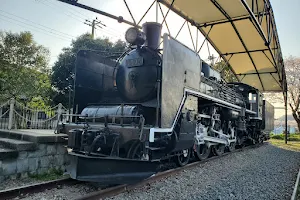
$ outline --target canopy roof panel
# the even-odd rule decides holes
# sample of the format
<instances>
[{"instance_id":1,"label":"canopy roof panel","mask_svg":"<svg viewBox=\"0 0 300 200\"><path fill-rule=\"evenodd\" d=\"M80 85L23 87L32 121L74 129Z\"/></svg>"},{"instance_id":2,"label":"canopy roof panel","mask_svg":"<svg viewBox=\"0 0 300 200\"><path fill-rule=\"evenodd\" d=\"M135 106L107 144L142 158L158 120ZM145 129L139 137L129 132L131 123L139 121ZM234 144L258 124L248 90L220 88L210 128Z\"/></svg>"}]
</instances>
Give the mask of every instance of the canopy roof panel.
<instances>
[{"instance_id":1,"label":"canopy roof panel","mask_svg":"<svg viewBox=\"0 0 300 200\"><path fill-rule=\"evenodd\" d=\"M248 84L262 91L284 91L285 78L283 61L273 11L269 0L188 0L159 0L176 13L194 25L200 30L215 49L230 66L232 71L240 82Z\"/></svg>"}]
</instances>

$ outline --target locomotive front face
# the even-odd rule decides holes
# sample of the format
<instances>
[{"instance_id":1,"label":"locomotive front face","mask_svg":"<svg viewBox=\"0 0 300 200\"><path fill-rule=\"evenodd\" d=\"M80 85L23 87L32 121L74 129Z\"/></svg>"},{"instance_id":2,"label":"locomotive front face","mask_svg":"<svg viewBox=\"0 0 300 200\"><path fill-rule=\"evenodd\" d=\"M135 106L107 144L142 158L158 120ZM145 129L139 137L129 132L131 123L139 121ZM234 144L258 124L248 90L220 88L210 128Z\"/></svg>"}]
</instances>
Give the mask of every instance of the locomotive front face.
<instances>
[{"instance_id":1,"label":"locomotive front face","mask_svg":"<svg viewBox=\"0 0 300 200\"><path fill-rule=\"evenodd\" d=\"M159 80L160 73L161 59L159 55L153 51L149 49L144 47L140 47L131 51L121 60L116 76L116 82L118 90L121 94L123 98L130 102L139 102L149 100L155 97L156 93L157 84L157 80Z\"/></svg>"},{"instance_id":2,"label":"locomotive front face","mask_svg":"<svg viewBox=\"0 0 300 200\"><path fill-rule=\"evenodd\" d=\"M125 158L132 158L130 152L136 149L136 141L145 141L151 125L152 126L157 122L159 105L155 99L158 99L158 83L160 85L162 61L161 55L157 49L160 42L160 33L161 25L157 23L147 23L143 25L144 33L132 26L126 33L125 37L128 43L132 45L132 49L123 54L117 66L106 66L106 68L101 70L103 77L110 77L115 80L105 82L103 78L99 87L102 89L98 102L88 105L82 110L79 119L83 123L74 130L74 127L68 126L71 131L69 133L71 139L69 141L69 147L79 154L86 154L90 155L95 154L99 156L119 156ZM96 63L102 59L95 59L91 64L100 68L104 65ZM115 81L117 90L109 86ZM83 59L86 63L87 56ZM115 70L107 70L111 67ZM104 90L108 88L111 90Z\"/></svg>"},{"instance_id":3,"label":"locomotive front face","mask_svg":"<svg viewBox=\"0 0 300 200\"><path fill-rule=\"evenodd\" d=\"M160 80L161 68L162 59L158 53L157 49L159 45L160 39L161 29L161 25L157 23L148 22L148 23L143 24L143 33L134 27L128 29L125 36L126 39L129 44L137 46L137 48L135 48L124 56L121 61L116 75L116 80L117 88L125 101L131 102L135 102L140 103L155 98L156 93L157 89L158 80Z\"/></svg>"}]
</instances>

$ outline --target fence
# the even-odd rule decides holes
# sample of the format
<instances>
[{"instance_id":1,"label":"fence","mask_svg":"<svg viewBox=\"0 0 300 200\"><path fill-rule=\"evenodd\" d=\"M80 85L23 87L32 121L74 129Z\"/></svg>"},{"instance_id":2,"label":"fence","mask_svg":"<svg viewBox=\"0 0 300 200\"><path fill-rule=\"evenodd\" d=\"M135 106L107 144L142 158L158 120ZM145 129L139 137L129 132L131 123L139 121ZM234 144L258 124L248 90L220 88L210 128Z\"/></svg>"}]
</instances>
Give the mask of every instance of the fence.
<instances>
[{"instance_id":1,"label":"fence","mask_svg":"<svg viewBox=\"0 0 300 200\"><path fill-rule=\"evenodd\" d=\"M69 110L64 107L61 103L53 107L45 109L32 109L27 107L15 100L11 99L5 103L0 106L0 129L56 129L59 119L61 119L60 121L66 122L68 118L63 118L63 114L68 114ZM72 109L70 112L72 113Z\"/></svg>"}]
</instances>

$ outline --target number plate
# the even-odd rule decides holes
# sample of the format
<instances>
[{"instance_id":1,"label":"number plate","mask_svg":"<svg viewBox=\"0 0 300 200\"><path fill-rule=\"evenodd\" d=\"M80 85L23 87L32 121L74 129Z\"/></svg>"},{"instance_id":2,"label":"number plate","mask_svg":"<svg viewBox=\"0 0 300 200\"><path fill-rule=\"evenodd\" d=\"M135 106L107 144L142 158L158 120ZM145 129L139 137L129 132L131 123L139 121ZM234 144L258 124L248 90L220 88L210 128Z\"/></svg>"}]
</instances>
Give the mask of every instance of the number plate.
<instances>
[{"instance_id":1,"label":"number plate","mask_svg":"<svg viewBox=\"0 0 300 200\"><path fill-rule=\"evenodd\" d=\"M129 67L142 66L143 64L143 57L137 57L139 58L130 59L126 60L126 66Z\"/></svg>"}]
</instances>

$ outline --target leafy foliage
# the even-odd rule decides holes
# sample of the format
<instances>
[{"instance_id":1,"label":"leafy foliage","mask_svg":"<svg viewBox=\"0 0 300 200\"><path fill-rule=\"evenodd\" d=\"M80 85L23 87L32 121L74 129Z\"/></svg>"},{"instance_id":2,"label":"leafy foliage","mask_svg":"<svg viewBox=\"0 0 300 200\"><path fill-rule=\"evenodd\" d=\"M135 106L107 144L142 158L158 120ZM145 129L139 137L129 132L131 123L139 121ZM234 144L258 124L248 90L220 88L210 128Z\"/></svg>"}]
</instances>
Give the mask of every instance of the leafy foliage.
<instances>
[{"instance_id":1,"label":"leafy foliage","mask_svg":"<svg viewBox=\"0 0 300 200\"><path fill-rule=\"evenodd\" d=\"M223 60L219 62L214 64L213 68L219 72L221 72L221 75L223 79L227 82L236 82L237 80L233 73L230 69L230 65L229 65L224 61Z\"/></svg>"},{"instance_id":2,"label":"leafy foliage","mask_svg":"<svg viewBox=\"0 0 300 200\"><path fill-rule=\"evenodd\" d=\"M60 103L64 105L68 105L69 94L69 90L73 91L72 90L74 82L74 75L76 56L77 52L84 49L93 50L99 52L104 55L110 55L115 53L113 52L121 52L125 51L126 43L120 40L115 43L113 43L107 39L98 38L94 40L92 39L90 34L84 34L80 36L75 40L73 40L71 46L63 49L61 54L59 55L58 59L55 63L52 70L51 81L52 86L55 88L55 94L53 94L53 99L55 104Z\"/></svg>"},{"instance_id":3,"label":"leafy foliage","mask_svg":"<svg viewBox=\"0 0 300 200\"><path fill-rule=\"evenodd\" d=\"M44 101L49 101L47 97L51 89L51 86L49 76L49 69L47 68L49 51L43 46L36 44L31 33L29 32L14 33L8 32L0 32L0 92L1 90L0 101L5 101L11 98L20 99L26 98L27 101L31 101L31 99L38 96L44 99Z\"/></svg>"}]
</instances>

